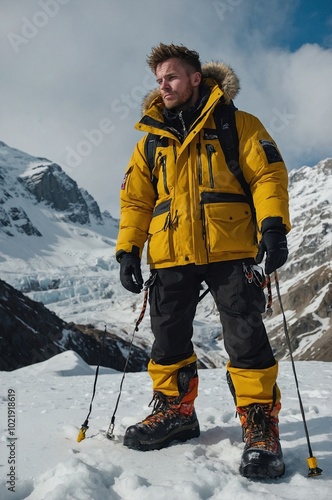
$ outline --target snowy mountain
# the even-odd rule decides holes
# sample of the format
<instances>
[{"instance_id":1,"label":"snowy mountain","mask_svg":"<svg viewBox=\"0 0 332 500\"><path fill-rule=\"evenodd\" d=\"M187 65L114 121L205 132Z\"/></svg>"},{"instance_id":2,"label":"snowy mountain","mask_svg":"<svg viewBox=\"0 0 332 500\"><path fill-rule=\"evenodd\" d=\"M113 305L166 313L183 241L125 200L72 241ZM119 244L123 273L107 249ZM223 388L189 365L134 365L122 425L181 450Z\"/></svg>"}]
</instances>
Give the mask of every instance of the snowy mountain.
<instances>
[{"instance_id":1,"label":"snowy mountain","mask_svg":"<svg viewBox=\"0 0 332 500\"><path fill-rule=\"evenodd\" d=\"M143 296L130 294L119 283L119 267L113 255L119 222L107 212L101 212L96 201L55 164L48 160L34 157L0 143L0 278L22 292L31 299L41 302L66 322L91 325L100 330L106 329L128 341L142 306ZM299 359L332 360L331 294L331 228L332 160L328 159L313 167L306 167L290 172L290 195L293 229L289 236L290 259L279 273L280 285L295 357ZM222 367L227 359L223 344L219 317L211 297L207 295L198 305L194 328L194 343L202 367ZM273 315L265 320L278 360L287 359L288 355L277 297L273 286ZM135 335L135 344L149 352L152 340L147 313L139 330ZM143 275L146 280L149 274L147 266L143 263Z\"/></svg>"}]
</instances>

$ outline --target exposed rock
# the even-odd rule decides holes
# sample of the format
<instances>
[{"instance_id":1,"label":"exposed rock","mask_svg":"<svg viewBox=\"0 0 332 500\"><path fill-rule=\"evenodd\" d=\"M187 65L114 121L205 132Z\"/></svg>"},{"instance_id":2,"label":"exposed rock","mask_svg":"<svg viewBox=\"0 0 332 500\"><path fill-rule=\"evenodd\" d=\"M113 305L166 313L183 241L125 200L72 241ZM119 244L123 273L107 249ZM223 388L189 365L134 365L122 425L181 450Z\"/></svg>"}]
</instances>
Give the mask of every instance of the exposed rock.
<instances>
[{"instance_id":1,"label":"exposed rock","mask_svg":"<svg viewBox=\"0 0 332 500\"><path fill-rule=\"evenodd\" d=\"M79 328L72 324L68 324L59 318L40 303L33 301L0 279L0 370L10 371L25 366L46 360L63 351L72 350L79 354L85 362L91 365L96 365L100 362L101 345L104 335L102 365L122 371L124 368L129 347L129 343L118 337L113 333L90 329ZM149 359L146 353L141 349L133 346L131 354L126 371L145 371Z\"/></svg>"},{"instance_id":2,"label":"exposed rock","mask_svg":"<svg viewBox=\"0 0 332 500\"><path fill-rule=\"evenodd\" d=\"M13 222L13 225L17 228L18 232L24 233L29 236L34 235L38 236L42 236L38 229L32 223L24 210L20 207L13 207L9 209L8 214L10 218Z\"/></svg>"},{"instance_id":3,"label":"exposed rock","mask_svg":"<svg viewBox=\"0 0 332 500\"><path fill-rule=\"evenodd\" d=\"M66 175L58 165L53 163L49 165L39 165L35 167L29 175L20 176L22 181L26 187L36 198L38 202L44 201L52 206L56 210L61 211L66 213L64 219L68 218L72 222L77 222L81 224L85 224L90 222L89 211L87 204L76 182Z\"/></svg>"}]
</instances>

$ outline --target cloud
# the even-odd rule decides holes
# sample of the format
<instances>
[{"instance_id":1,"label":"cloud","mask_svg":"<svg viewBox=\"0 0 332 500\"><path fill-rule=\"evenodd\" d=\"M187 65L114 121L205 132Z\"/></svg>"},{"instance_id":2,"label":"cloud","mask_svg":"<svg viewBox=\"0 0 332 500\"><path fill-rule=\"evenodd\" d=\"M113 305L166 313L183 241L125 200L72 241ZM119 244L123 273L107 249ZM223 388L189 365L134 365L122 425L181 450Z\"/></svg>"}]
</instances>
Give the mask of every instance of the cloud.
<instances>
[{"instance_id":1,"label":"cloud","mask_svg":"<svg viewBox=\"0 0 332 500\"><path fill-rule=\"evenodd\" d=\"M246 63L240 61L237 68L241 83L242 90L237 102L237 106L258 116L278 143L286 162L290 168L297 168L305 164L313 164L319 160L332 155L330 125L332 118L332 105L330 97L329 83L332 77L332 50L323 48L317 45L306 44L294 52L273 48L268 51L262 50L258 53L250 55L246 58Z\"/></svg>"},{"instance_id":2,"label":"cloud","mask_svg":"<svg viewBox=\"0 0 332 500\"><path fill-rule=\"evenodd\" d=\"M305 45L293 54L283 57L283 72L280 84L282 98L293 117L290 121L289 127L284 128L282 138L286 149L294 164L298 158L302 158L302 162L309 162L313 159L320 157L331 156L331 132L332 106L328 82L332 82L332 49L323 49L317 45Z\"/></svg>"},{"instance_id":3,"label":"cloud","mask_svg":"<svg viewBox=\"0 0 332 500\"><path fill-rule=\"evenodd\" d=\"M284 1L281 8L277 0L264 3L254 0L191 0L160 2L153 0L132 1L100 0L19 0L2 4L0 55L3 67L0 89L2 117L0 139L12 146L38 156L45 156L58 163L83 187L95 197L103 209L108 209L116 217L119 213L119 187L134 145L141 135L134 130L134 124L139 119L143 95L156 84L146 65L146 57L152 46L159 43L182 43L198 51L203 61L223 60L231 65L240 77L242 90L236 101L238 107L258 116L276 140L289 167L294 168L331 156L329 130L332 117L331 103L329 98L332 66L332 51L316 45L304 45L294 52L287 49L286 36L294 30L294 14L300 2Z\"/></svg>"}]
</instances>

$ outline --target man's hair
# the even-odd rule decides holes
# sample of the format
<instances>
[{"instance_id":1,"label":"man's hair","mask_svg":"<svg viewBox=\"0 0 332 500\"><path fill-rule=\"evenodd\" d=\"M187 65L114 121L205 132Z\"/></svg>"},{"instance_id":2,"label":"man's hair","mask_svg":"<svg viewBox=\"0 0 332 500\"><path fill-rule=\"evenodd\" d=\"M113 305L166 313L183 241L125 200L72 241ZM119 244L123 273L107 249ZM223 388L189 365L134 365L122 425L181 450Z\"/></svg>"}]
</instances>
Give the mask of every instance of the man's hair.
<instances>
[{"instance_id":1,"label":"man's hair","mask_svg":"<svg viewBox=\"0 0 332 500\"><path fill-rule=\"evenodd\" d=\"M154 74L156 73L156 69L159 64L162 63L171 58L177 58L184 62L188 66L192 68L197 72L202 73L201 64L199 58L199 54L195 51L191 51L186 47L182 45L176 45L172 44L168 45L161 43L159 45L153 47L150 54L147 59L147 63Z\"/></svg>"}]
</instances>

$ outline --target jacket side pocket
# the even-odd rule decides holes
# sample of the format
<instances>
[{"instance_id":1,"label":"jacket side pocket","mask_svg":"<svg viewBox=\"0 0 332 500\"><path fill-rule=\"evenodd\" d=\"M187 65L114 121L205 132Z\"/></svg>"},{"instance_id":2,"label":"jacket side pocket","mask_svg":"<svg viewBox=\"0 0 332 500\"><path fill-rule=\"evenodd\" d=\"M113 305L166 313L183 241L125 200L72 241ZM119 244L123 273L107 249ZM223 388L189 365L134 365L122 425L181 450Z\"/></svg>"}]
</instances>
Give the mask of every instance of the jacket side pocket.
<instances>
[{"instance_id":1,"label":"jacket side pocket","mask_svg":"<svg viewBox=\"0 0 332 500\"><path fill-rule=\"evenodd\" d=\"M155 207L152 219L149 227L148 234L147 260L148 264L157 263L171 260L172 253L171 250L171 238L169 225L171 204L171 200L166 200Z\"/></svg>"}]
</instances>

